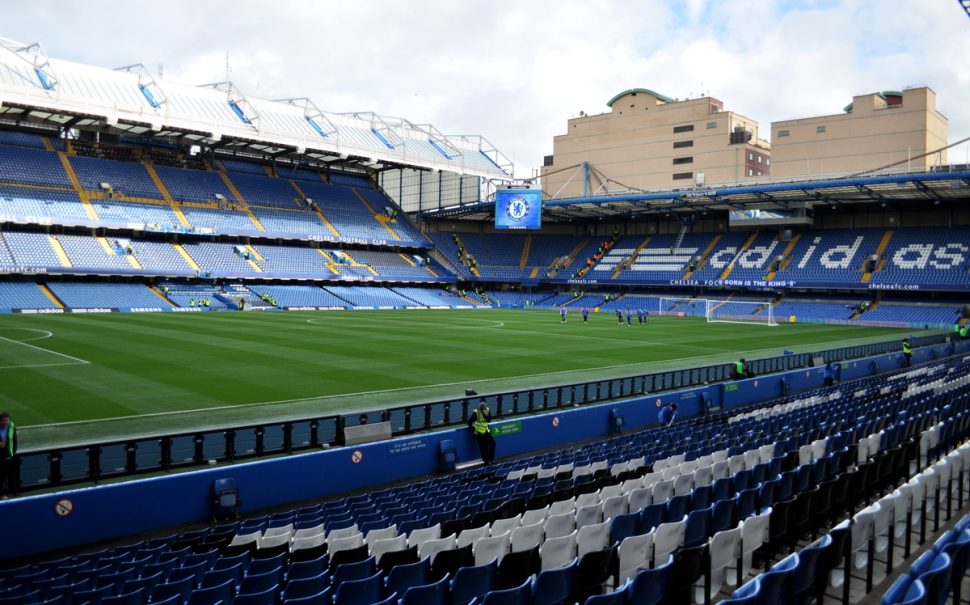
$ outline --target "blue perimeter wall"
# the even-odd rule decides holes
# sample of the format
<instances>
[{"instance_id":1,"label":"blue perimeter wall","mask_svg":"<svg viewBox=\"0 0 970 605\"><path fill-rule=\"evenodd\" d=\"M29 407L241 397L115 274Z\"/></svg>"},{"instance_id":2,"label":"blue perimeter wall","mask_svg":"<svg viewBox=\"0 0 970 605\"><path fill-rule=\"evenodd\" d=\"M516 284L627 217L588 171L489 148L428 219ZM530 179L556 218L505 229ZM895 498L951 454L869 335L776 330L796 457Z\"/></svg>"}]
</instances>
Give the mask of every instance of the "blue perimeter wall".
<instances>
[{"instance_id":1,"label":"blue perimeter wall","mask_svg":"<svg viewBox=\"0 0 970 605\"><path fill-rule=\"evenodd\" d=\"M16 558L210 520L212 482L223 477L235 477L241 495L243 513L429 475L437 471L439 441L453 438L462 462L480 458L470 430L462 428L406 437L380 442L120 483L0 501L0 526L5 528L3 558ZM680 418L699 415L704 405L726 409L822 386L822 368L813 368L590 406L562 409L555 412L497 422L492 425L521 423L521 431L497 437L499 457L514 456L571 442L608 435L612 409L624 416L626 431L658 424L656 402L677 402ZM841 380L858 378L902 367L901 352L842 363ZM970 341L921 348L914 351L914 362L923 362L949 355L970 351ZM69 499L71 513L58 515L58 503Z\"/></svg>"}]
</instances>

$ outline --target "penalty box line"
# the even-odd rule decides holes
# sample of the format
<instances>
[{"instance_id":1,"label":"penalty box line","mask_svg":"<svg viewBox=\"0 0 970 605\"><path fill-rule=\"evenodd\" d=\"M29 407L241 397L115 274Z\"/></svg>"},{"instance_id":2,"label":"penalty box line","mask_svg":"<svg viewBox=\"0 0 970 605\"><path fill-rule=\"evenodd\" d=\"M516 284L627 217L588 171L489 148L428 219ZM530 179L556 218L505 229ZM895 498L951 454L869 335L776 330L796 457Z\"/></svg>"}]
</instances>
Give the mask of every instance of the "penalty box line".
<instances>
[{"instance_id":1,"label":"penalty box line","mask_svg":"<svg viewBox=\"0 0 970 605\"><path fill-rule=\"evenodd\" d=\"M10 369L25 368L48 367L74 365L89 365L91 362L80 358L54 351L49 350L32 344L0 336L0 341L8 342L26 347L65 359L70 360L67 362L49 363L41 364L27 364L7 366L0 366L0 369Z\"/></svg>"}]
</instances>

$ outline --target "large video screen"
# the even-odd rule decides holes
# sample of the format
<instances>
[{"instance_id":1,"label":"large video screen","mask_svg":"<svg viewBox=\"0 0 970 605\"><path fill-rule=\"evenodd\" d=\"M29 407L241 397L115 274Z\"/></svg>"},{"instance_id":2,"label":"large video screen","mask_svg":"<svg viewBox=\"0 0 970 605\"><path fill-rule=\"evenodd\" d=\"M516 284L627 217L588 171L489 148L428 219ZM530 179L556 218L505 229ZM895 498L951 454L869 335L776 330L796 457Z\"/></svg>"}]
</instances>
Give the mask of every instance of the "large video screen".
<instances>
[{"instance_id":1,"label":"large video screen","mask_svg":"<svg viewBox=\"0 0 970 605\"><path fill-rule=\"evenodd\" d=\"M542 189L511 189L511 190L496 190L495 221L495 229L500 230L541 230L542 200Z\"/></svg>"},{"instance_id":2,"label":"large video screen","mask_svg":"<svg viewBox=\"0 0 970 605\"><path fill-rule=\"evenodd\" d=\"M767 209L749 208L742 210L730 210L729 215L729 226L754 227L780 225L813 225L813 215L811 210L803 207L797 207L788 209Z\"/></svg>"}]
</instances>

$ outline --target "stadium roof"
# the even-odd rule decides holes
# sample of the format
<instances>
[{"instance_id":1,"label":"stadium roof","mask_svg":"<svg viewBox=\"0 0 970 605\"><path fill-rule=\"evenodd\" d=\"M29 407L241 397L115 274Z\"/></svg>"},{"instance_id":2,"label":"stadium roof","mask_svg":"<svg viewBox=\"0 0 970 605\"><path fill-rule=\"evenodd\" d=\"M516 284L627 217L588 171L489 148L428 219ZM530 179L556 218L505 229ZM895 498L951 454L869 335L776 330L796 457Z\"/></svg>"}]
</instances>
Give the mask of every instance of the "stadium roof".
<instances>
[{"instance_id":1,"label":"stadium roof","mask_svg":"<svg viewBox=\"0 0 970 605\"><path fill-rule=\"evenodd\" d=\"M512 161L480 135L445 135L433 126L369 112L338 113L320 110L309 98L269 100L248 96L230 81L194 86L155 78L143 65L137 64L111 69L49 58L40 43L24 44L0 37L0 120L38 124L61 128L102 128L121 133L178 139L183 143L276 156L295 154L328 163L361 165L373 168L392 166L445 171L506 180L512 175Z\"/></svg>"},{"instance_id":2,"label":"stadium roof","mask_svg":"<svg viewBox=\"0 0 970 605\"><path fill-rule=\"evenodd\" d=\"M568 222L607 219L613 220L659 213L689 213L701 211L727 211L747 208L772 209L788 209L808 205L827 205L833 207L846 204L945 203L965 202L970 200L970 165L927 172L871 176L860 176L712 187L673 189L652 192L638 191L543 201L543 222ZM489 220L494 216L494 202L481 202L421 213L426 218Z\"/></svg>"}]
</instances>

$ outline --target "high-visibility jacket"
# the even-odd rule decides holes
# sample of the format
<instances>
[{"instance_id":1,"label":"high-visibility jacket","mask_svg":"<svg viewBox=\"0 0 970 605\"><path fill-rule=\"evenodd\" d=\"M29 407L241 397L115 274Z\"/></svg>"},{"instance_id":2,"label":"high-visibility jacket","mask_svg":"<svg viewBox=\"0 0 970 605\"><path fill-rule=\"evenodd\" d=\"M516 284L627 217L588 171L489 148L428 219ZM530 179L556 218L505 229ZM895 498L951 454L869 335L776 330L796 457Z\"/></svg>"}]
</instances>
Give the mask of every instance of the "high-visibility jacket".
<instances>
[{"instance_id":1,"label":"high-visibility jacket","mask_svg":"<svg viewBox=\"0 0 970 605\"><path fill-rule=\"evenodd\" d=\"M12 458L16 453L16 428L14 423L11 421L7 428L7 438L2 458L8 458L6 457Z\"/></svg>"},{"instance_id":2,"label":"high-visibility jacket","mask_svg":"<svg viewBox=\"0 0 970 605\"><path fill-rule=\"evenodd\" d=\"M902 348L904 355L911 355L912 351L910 345L907 341L904 341L902 347Z\"/></svg>"},{"instance_id":3,"label":"high-visibility jacket","mask_svg":"<svg viewBox=\"0 0 970 605\"><path fill-rule=\"evenodd\" d=\"M739 361L735 364L736 369L736 373L739 375L743 375L745 373L744 364L743 362Z\"/></svg>"},{"instance_id":4,"label":"high-visibility jacket","mask_svg":"<svg viewBox=\"0 0 970 605\"><path fill-rule=\"evenodd\" d=\"M487 408L484 415L478 407L473 412L472 428L476 434L484 434L490 432L490 428L488 423L487 416L490 413Z\"/></svg>"}]
</instances>

